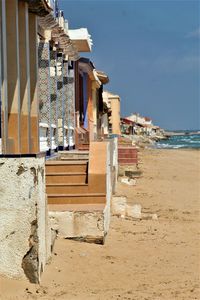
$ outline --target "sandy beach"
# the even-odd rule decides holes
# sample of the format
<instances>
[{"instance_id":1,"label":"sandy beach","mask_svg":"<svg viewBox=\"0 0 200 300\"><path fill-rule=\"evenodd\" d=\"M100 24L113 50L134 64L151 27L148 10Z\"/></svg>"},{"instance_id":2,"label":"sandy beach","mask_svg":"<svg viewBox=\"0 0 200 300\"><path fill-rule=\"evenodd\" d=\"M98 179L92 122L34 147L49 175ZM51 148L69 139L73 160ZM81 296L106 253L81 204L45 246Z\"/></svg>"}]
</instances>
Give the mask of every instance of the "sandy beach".
<instances>
[{"instance_id":1,"label":"sandy beach","mask_svg":"<svg viewBox=\"0 0 200 300\"><path fill-rule=\"evenodd\" d=\"M140 167L143 172L141 178L137 179L137 186L128 186L119 182L116 194L127 196L129 203L138 203L142 205L143 212L157 213L159 220L146 220L136 221L112 217L110 231L104 246L77 242L68 240L57 239L51 263L45 269L40 286L31 284L24 280L19 281L0 277L0 299L4 300L13 299L49 299L84 300L88 299L101 300L121 299L132 300L189 300L200 299L199 279L200 271L200 219L199 215L200 205L200 151L194 150L140 150Z\"/></svg>"}]
</instances>

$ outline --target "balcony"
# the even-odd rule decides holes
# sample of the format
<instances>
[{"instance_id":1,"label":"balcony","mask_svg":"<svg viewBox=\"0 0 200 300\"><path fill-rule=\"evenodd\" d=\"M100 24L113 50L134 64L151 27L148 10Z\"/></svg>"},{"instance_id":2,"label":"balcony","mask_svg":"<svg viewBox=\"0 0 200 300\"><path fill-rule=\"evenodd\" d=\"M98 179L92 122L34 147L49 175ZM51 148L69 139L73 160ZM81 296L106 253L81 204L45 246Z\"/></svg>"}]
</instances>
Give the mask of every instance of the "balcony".
<instances>
[{"instance_id":1,"label":"balcony","mask_svg":"<svg viewBox=\"0 0 200 300\"><path fill-rule=\"evenodd\" d=\"M91 52L93 43L92 42L91 36L88 32L87 28L82 28L78 29L68 30L68 32L69 36L72 41L73 44L78 51L79 52Z\"/></svg>"}]
</instances>

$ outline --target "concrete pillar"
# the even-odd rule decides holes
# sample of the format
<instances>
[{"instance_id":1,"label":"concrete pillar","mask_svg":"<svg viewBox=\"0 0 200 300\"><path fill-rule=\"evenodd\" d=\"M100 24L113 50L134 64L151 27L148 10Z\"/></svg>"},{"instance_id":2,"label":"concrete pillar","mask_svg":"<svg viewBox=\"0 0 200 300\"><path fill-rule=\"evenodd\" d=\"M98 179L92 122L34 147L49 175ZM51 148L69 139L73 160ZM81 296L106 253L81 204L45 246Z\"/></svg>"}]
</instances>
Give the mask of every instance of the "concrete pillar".
<instances>
[{"instance_id":1,"label":"concrete pillar","mask_svg":"<svg viewBox=\"0 0 200 300\"><path fill-rule=\"evenodd\" d=\"M52 48L50 52L50 100L51 104L50 107L50 111L51 135L51 149L54 150L58 147L58 126L57 107L57 51Z\"/></svg>"},{"instance_id":2,"label":"concrete pillar","mask_svg":"<svg viewBox=\"0 0 200 300\"><path fill-rule=\"evenodd\" d=\"M68 137L69 149L73 148L75 144L75 79L74 64L70 63L69 66L68 76L67 85L67 102L66 115L68 130Z\"/></svg>"},{"instance_id":3,"label":"concrete pillar","mask_svg":"<svg viewBox=\"0 0 200 300\"><path fill-rule=\"evenodd\" d=\"M7 55L6 48L6 21L5 4L5 0L1 0L0 4L1 10L1 20L0 24L1 28L1 152L4 153L6 152L7 142L7 121L8 117L7 110L7 62L6 53Z\"/></svg>"},{"instance_id":4,"label":"concrete pillar","mask_svg":"<svg viewBox=\"0 0 200 300\"><path fill-rule=\"evenodd\" d=\"M7 122L6 143L6 153L16 154L20 152L20 87L19 64L19 44L18 21L18 0L8 1L4 1L5 13L6 37L5 35L6 49L7 55L5 55L5 64L7 64L7 82L4 83L7 84L7 101L5 110L7 114L5 122ZM12 50L15 49L15 51Z\"/></svg>"},{"instance_id":5,"label":"concrete pillar","mask_svg":"<svg viewBox=\"0 0 200 300\"><path fill-rule=\"evenodd\" d=\"M21 126L20 136L21 142L21 148L20 152L26 154L30 153L30 143L31 145L30 136L30 72L29 49L29 33L28 10L28 5L26 2L18 1L19 17L19 53L20 75L20 108L21 112L20 116Z\"/></svg>"},{"instance_id":6,"label":"concrete pillar","mask_svg":"<svg viewBox=\"0 0 200 300\"><path fill-rule=\"evenodd\" d=\"M58 141L59 149L62 150L63 150L64 144L63 123L63 57L62 53L58 53L57 60L57 101L58 107L57 105L58 113Z\"/></svg>"},{"instance_id":7,"label":"concrete pillar","mask_svg":"<svg viewBox=\"0 0 200 300\"><path fill-rule=\"evenodd\" d=\"M80 102L79 87L80 83L79 82L79 72L78 61L74 62L75 81L75 126L78 127L80 126L79 122L80 106Z\"/></svg>"},{"instance_id":8,"label":"concrete pillar","mask_svg":"<svg viewBox=\"0 0 200 300\"><path fill-rule=\"evenodd\" d=\"M93 106L92 89L92 81L89 77L88 75L87 87L88 95L88 107L87 111L88 117L88 123L89 135L90 141L94 141L94 130L93 113Z\"/></svg>"},{"instance_id":9,"label":"concrete pillar","mask_svg":"<svg viewBox=\"0 0 200 300\"><path fill-rule=\"evenodd\" d=\"M88 77L87 73L84 72L83 75L83 105L84 121L84 128L88 128L88 110L87 112L88 108L88 82L87 84Z\"/></svg>"},{"instance_id":10,"label":"concrete pillar","mask_svg":"<svg viewBox=\"0 0 200 300\"><path fill-rule=\"evenodd\" d=\"M38 91L38 52L37 31L37 16L31 13L29 13L29 47L30 69L30 134L31 138L30 145L30 152L33 153L39 153L39 112Z\"/></svg>"},{"instance_id":11,"label":"concrete pillar","mask_svg":"<svg viewBox=\"0 0 200 300\"><path fill-rule=\"evenodd\" d=\"M68 127L67 104L68 100L67 97L68 79L68 62L67 60L63 60L63 124L64 142L64 148L67 148L68 146Z\"/></svg>"},{"instance_id":12,"label":"concrete pillar","mask_svg":"<svg viewBox=\"0 0 200 300\"><path fill-rule=\"evenodd\" d=\"M96 83L94 80L92 83L92 95L93 111L93 118L94 134L94 141L97 137L97 90Z\"/></svg>"},{"instance_id":13,"label":"concrete pillar","mask_svg":"<svg viewBox=\"0 0 200 300\"><path fill-rule=\"evenodd\" d=\"M38 77L39 105L39 119L40 125L39 123L40 129L40 151L49 151L51 147L51 141L50 130L51 126L50 117L50 48L49 41L47 38L46 40L42 40L39 42L38 51L38 64L39 68Z\"/></svg>"}]
</instances>

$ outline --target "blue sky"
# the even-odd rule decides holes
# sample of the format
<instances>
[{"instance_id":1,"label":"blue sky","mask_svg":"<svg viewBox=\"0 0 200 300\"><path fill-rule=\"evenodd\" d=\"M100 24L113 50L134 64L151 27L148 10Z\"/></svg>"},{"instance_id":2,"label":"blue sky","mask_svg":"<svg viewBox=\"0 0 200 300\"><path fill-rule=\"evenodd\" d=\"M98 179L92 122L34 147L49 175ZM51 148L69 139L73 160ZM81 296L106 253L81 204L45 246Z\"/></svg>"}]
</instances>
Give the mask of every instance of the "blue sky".
<instances>
[{"instance_id":1,"label":"blue sky","mask_svg":"<svg viewBox=\"0 0 200 300\"><path fill-rule=\"evenodd\" d=\"M92 53L83 55L89 57L94 63L97 69L105 71L110 76L110 83L104 88L120 95L121 99L121 115L126 116L134 112L138 112L143 115L151 117L155 123L166 129L200 129L200 123L200 41L200 1L194 0L160 0L156 1L152 0L122 0L96 0L91 1L81 0L60 0L60 9L64 10L65 17L69 22L70 29L82 27L87 27L92 37L94 45Z\"/></svg>"}]
</instances>

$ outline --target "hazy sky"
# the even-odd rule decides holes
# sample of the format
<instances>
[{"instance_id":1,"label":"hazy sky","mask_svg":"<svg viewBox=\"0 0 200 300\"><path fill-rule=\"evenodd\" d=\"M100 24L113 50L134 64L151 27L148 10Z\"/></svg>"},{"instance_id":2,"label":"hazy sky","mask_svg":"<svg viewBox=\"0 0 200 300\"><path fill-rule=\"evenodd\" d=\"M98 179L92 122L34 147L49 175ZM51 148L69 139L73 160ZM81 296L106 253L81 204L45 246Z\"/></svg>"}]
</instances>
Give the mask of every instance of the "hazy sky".
<instances>
[{"instance_id":1,"label":"hazy sky","mask_svg":"<svg viewBox=\"0 0 200 300\"><path fill-rule=\"evenodd\" d=\"M94 44L92 53L84 55L90 58L98 69L105 71L110 76L110 83L103 88L120 95L121 99L121 113L124 117L134 112L138 112L143 115L152 117L155 123L167 129L200 129L200 78L199 74L200 66L200 1L194 0L156 0L128 0L93 0L89 1L83 0L60 0L60 9L64 10L65 18L69 20L69 28L87 27Z\"/></svg>"}]
</instances>

